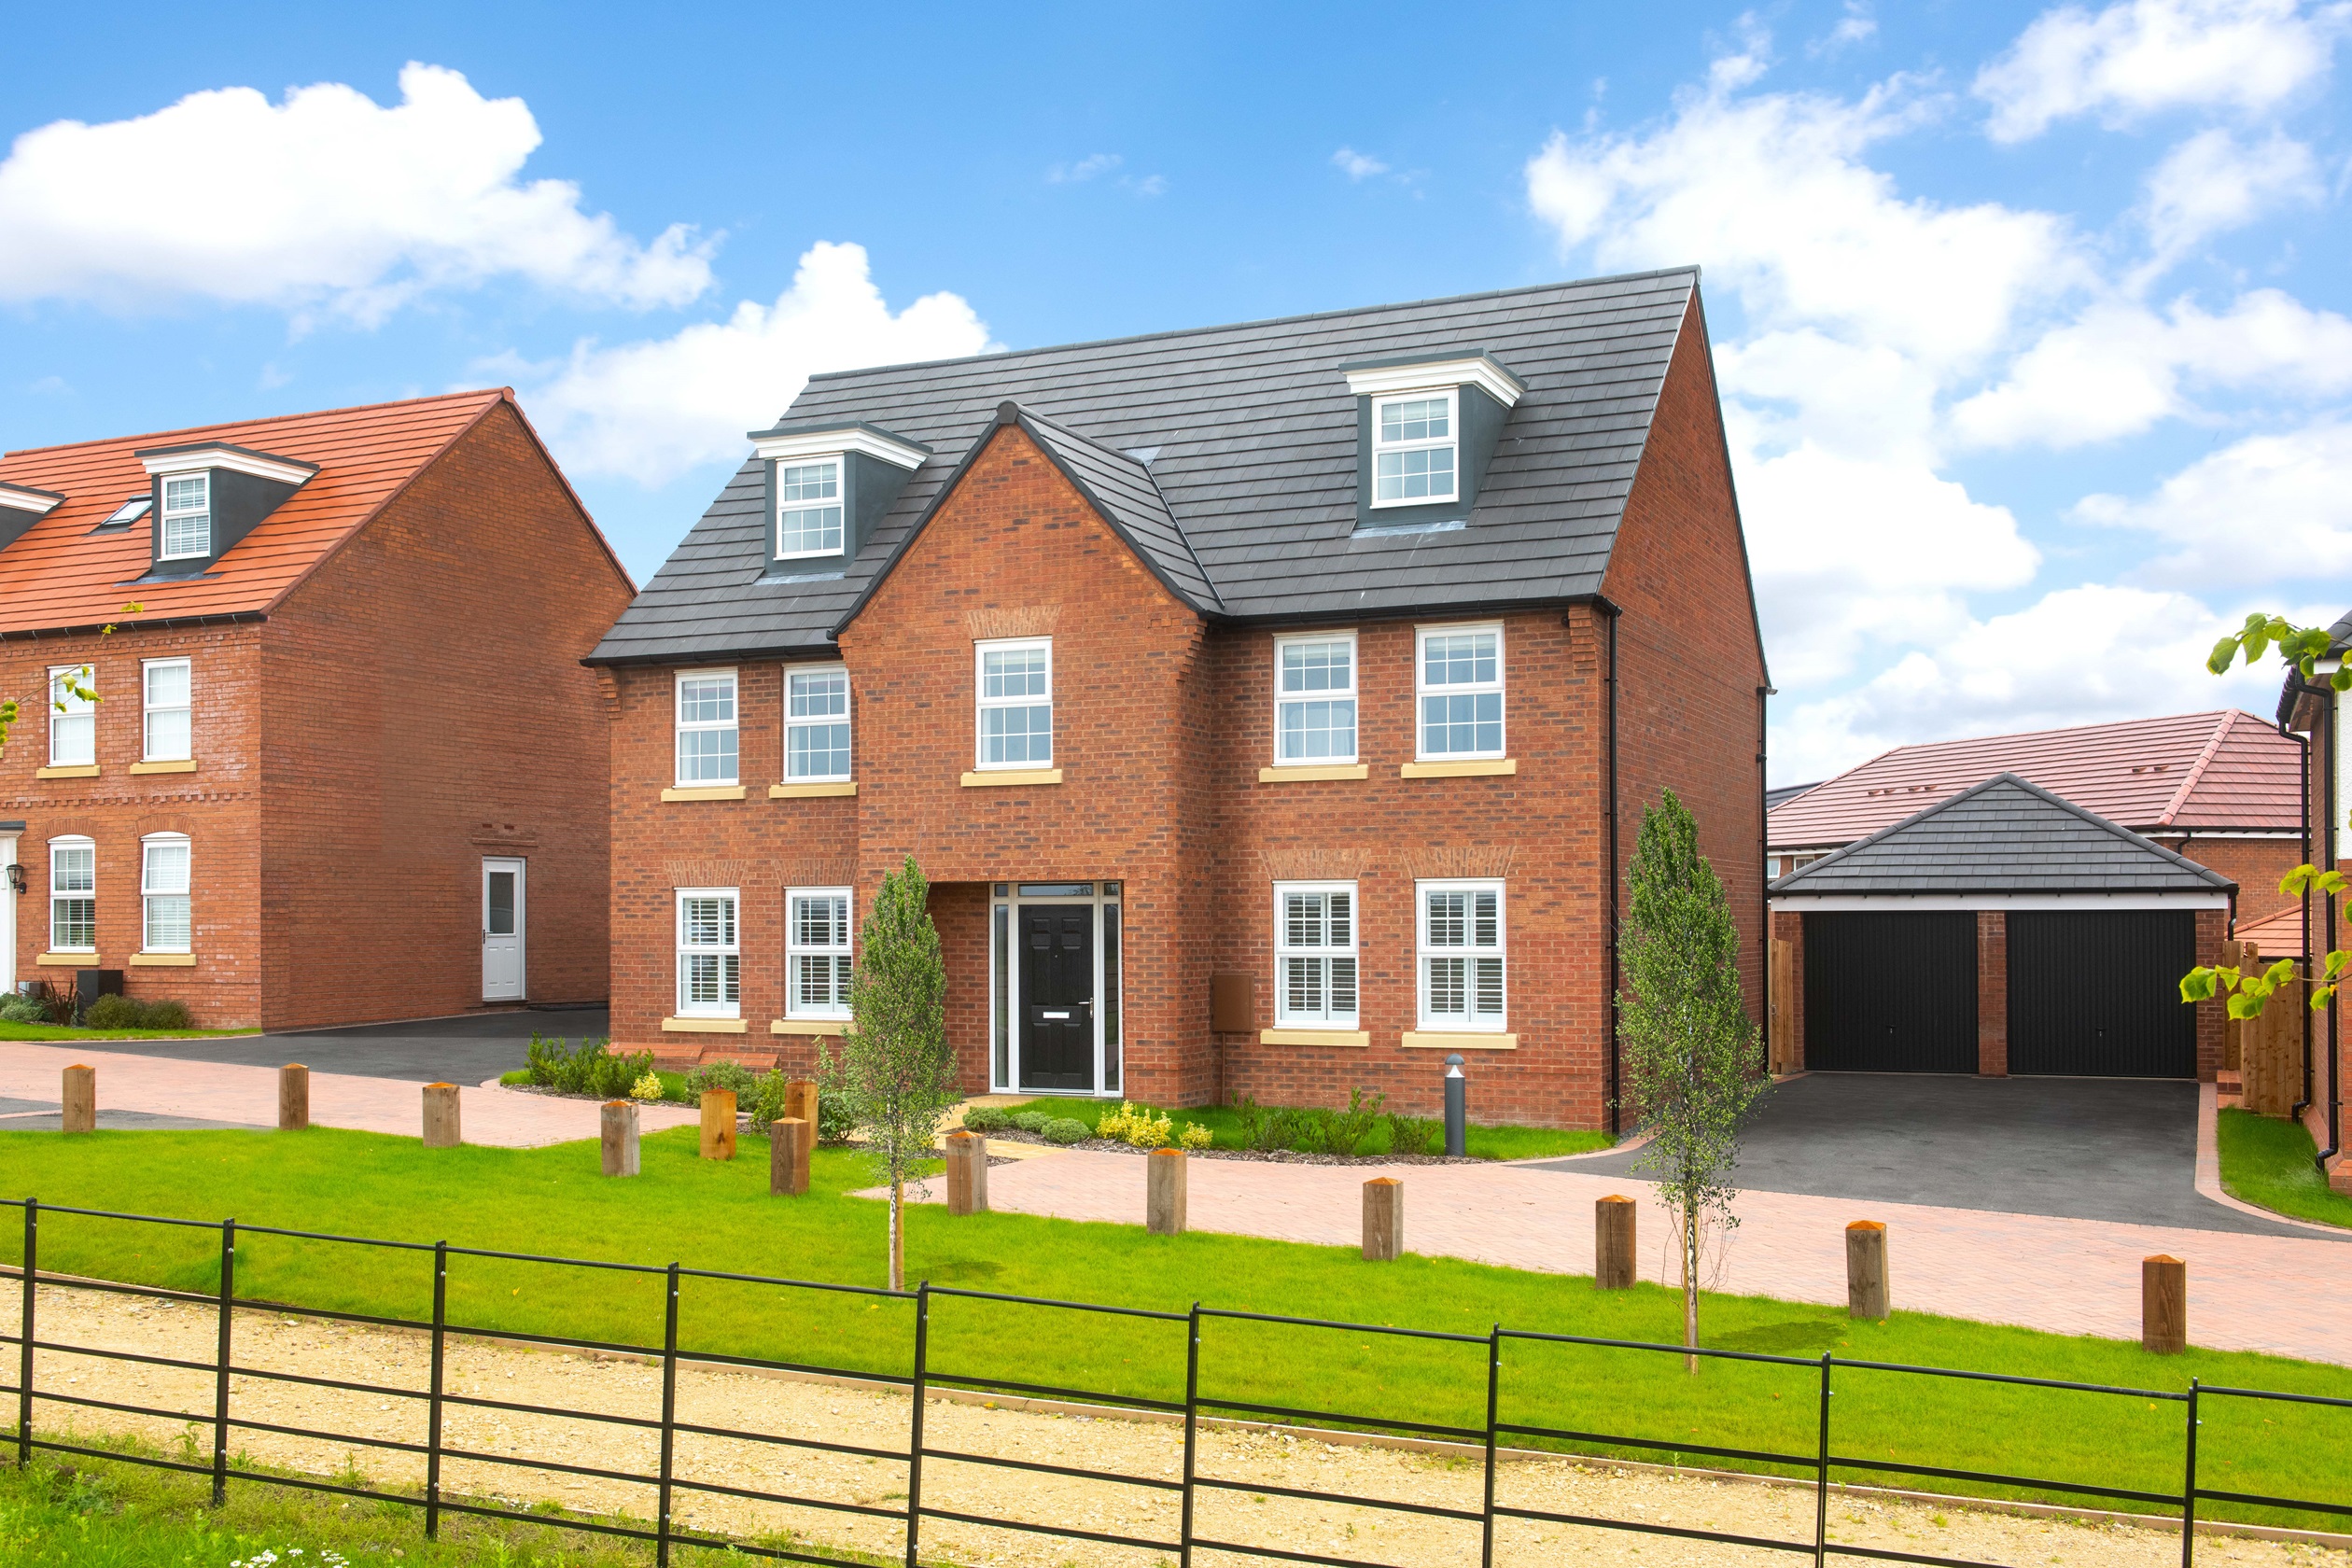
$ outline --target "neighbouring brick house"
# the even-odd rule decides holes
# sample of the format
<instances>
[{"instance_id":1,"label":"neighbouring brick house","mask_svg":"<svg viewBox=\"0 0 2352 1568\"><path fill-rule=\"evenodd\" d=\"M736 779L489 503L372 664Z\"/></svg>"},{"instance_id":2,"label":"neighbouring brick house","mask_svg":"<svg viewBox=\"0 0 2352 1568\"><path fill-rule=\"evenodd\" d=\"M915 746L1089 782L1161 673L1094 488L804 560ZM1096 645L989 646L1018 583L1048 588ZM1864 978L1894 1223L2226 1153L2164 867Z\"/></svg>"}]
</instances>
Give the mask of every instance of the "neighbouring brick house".
<instances>
[{"instance_id":1,"label":"neighbouring brick house","mask_svg":"<svg viewBox=\"0 0 2352 1568\"><path fill-rule=\"evenodd\" d=\"M615 1047L804 1068L845 1017L854 935L881 877L912 856L929 875L948 971L948 1028L969 1088L1127 1096L1185 1106L1232 1098L1331 1103L1361 1085L1419 1112L1435 1107L1446 1056L1466 1056L1478 1118L1591 1127L1611 1118L1613 899L1645 805L1670 785L1691 805L1742 925L1751 997L1761 1013L1762 726L1767 681L1695 273L1685 270L814 378L595 651L612 706L612 968Z\"/></svg>"},{"instance_id":2,"label":"neighbouring brick house","mask_svg":"<svg viewBox=\"0 0 2352 1568\"><path fill-rule=\"evenodd\" d=\"M2352 839L2345 831L2352 817L2352 735L2345 731L2352 693L2335 693L2331 679L2352 646L2352 613L2333 623L2330 651L2317 665L2314 681L2291 672L2284 681L2277 710L2279 723L2306 738L2305 799L2313 830L2311 862L2352 875ZM2352 1193L2352 1161L2344 1151L2345 1084L2352 1075L2352 1029L2346 1028L2342 993L2312 1015L2305 1043L2307 1091L2296 1101L2335 1190ZM2314 894L2304 901L2311 958L2315 967L2328 951L2352 947L2352 932L2344 920L2352 900ZM2303 945L2275 926L2274 945L2264 947L2265 958Z\"/></svg>"},{"instance_id":3,"label":"neighbouring brick house","mask_svg":"<svg viewBox=\"0 0 2352 1568\"><path fill-rule=\"evenodd\" d=\"M79 969L122 970L132 996L184 1000L201 1025L279 1029L461 1013L492 1002L601 1000L606 994L609 742L595 676L579 663L634 591L627 576L507 391L483 391L10 453L0 458L0 693L23 704L0 765L0 857L20 897L0 896L0 984L44 978L70 989ZM63 678L82 668L94 704Z\"/></svg>"}]
</instances>

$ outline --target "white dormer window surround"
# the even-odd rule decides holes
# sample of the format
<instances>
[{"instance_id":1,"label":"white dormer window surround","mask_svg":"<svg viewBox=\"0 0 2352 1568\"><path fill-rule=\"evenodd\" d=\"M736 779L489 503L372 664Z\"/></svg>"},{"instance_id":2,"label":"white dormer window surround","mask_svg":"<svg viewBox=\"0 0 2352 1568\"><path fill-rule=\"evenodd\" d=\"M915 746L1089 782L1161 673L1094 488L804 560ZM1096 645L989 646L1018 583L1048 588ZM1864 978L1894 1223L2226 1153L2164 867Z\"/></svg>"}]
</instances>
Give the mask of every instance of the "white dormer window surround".
<instances>
[{"instance_id":1,"label":"white dormer window surround","mask_svg":"<svg viewBox=\"0 0 2352 1568\"><path fill-rule=\"evenodd\" d=\"M1421 505L1452 500L1457 495L1459 418L1456 390L1449 388L1373 399L1374 470L1373 507Z\"/></svg>"},{"instance_id":2,"label":"white dormer window surround","mask_svg":"<svg viewBox=\"0 0 2352 1568\"><path fill-rule=\"evenodd\" d=\"M166 474L162 478L163 501L158 558L164 560L201 558L211 554L211 510L209 471L180 475Z\"/></svg>"},{"instance_id":3,"label":"white dormer window surround","mask_svg":"<svg viewBox=\"0 0 2352 1568\"><path fill-rule=\"evenodd\" d=\"M779 463L777 471L777 559L842 553L844 535L840 458L829 457L795 464Z\"/></svg>"},{"instance_id":4,"label":"white dormer window surround","mask_svg":"<svg viewBox=\"0 0 2352 1568\"><path fill-rule=\"evenodd\" d=\"M47 514L66 497L59 494L0 482L0 507L25 513L36 518Z\"/></svg>"}]
</instances>

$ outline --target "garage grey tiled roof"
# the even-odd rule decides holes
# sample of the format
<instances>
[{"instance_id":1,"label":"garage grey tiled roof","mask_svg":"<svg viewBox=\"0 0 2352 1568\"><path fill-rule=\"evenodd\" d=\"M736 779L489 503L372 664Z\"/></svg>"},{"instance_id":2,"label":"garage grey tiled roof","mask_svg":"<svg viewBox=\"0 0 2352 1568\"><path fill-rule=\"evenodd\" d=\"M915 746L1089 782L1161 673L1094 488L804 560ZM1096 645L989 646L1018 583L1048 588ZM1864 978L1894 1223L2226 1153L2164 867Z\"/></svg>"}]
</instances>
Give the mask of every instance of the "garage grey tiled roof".
<instances>
[{"instance_id":1,"label":"garage grey tiled roof","mask_svg":"<svg viewBox=\"0 0 2352 1568\"><path fill-rule=\"evenodd\" d=\"M1771 895L1848 895L2061 893L2205 893L2235 891L2235 882L2012 774L2003 773L1770 883Z\"/></svg>"},{"instance_id":2,"label":"garage grey tiled roof","mask_svg":"<svg viewBox=\"0 0 2352 1568\"><path fill-rule=\"evenodd\" d=\"M593 663L825 651L842 620L1011 399L1086 483L1169 584L1208 612L1238 620L1310 620L1552 603L1597 593L1681 326L1698 290L1697 269L1681 269L1208 329L814 376L783 417L790 424L866 421L933 448L846 571L788 578L766 569L762 465L749 458L591 656ZM1356 532L1356 402L1337 367L1372 358L1487 352L1525 383L1464 526L1440 531Z\"/></svg>"}]
</instances>

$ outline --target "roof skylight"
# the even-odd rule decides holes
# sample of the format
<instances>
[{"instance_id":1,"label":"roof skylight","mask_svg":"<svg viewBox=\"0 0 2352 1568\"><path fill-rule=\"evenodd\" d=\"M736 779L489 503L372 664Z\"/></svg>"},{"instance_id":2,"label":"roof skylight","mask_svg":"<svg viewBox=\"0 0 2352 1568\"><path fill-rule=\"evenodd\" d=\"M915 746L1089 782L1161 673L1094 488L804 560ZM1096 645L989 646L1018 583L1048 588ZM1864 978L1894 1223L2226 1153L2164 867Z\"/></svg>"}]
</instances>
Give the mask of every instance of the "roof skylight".
<instances>
[{"instance_id":1,"label":"roof skylight","mask_svg":"<svg viewBox=\"0 0 2352 1568\"><path fill-rule=\"evenodd\" d=\"M152 503L151 494L142 494L124 502L98 526L105 527L123 526L134 522L147 513Z\"/></svg>"}]
</instances>

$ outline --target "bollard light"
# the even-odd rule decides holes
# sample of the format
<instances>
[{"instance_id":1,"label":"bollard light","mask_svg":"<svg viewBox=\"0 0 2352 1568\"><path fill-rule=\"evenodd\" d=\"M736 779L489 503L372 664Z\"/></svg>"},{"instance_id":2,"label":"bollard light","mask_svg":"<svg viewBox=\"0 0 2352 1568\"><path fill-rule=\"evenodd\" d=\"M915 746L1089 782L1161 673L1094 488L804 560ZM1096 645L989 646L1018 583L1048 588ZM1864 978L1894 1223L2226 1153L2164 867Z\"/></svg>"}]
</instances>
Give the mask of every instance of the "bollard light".
<instances>
[{"instance_id":1,"label":"bollard light","mask_svg":"<svg viewBox=\"0 0 2352 1568\"><path fill-rule=\"evenodd\" d=\"M1466 1156L1466 1080L1463 1071L1464 1057L1456 1052L1446 1057L1447 1071L1444 1082L1445 1152L1449 1157Z\"/></svg>"}]
</instances>

